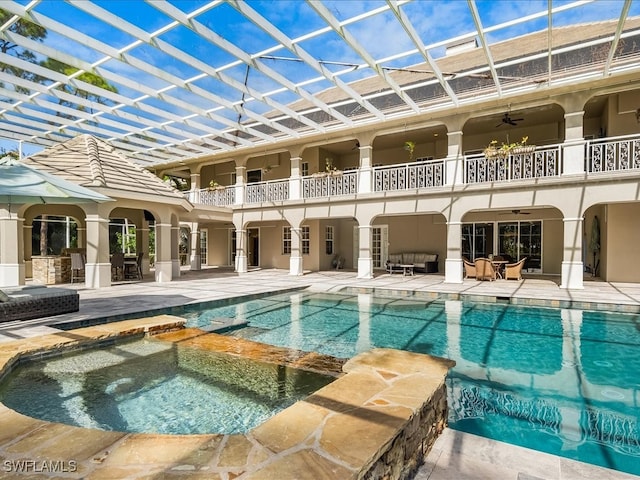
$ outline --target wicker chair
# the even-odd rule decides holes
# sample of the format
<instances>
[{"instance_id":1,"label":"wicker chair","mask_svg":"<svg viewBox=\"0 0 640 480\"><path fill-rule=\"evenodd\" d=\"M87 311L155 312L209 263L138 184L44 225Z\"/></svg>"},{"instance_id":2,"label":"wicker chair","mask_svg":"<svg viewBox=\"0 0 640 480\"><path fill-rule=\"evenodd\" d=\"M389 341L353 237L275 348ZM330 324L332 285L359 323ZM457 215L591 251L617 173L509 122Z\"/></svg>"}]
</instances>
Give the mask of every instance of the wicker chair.
<instances>
[{"instance_id":1,"label":"wicker chair","mask_svg":"<svg viewBox=\"0 0 640 480\"><path fill-rule=\"evenodd\" d=\"M85 274L85 262L84 258L82 254L78 252L70 252L71 262L71 283L74 283L74 280L84 280Z\"/></svg>"},{"instance_id":2,"label":"wicker chair","mask_svg":"<svg viewBox=\"0 0 640 480\"><path fill-rule=\"evenodd\" d=\"M505 265L505 279L521 280L522 278L521 272L527 257L523 257L521 260L515 263Z\"/></svg>"},{"instance_id":3,"label":"wicker chair","mask_svg":"<svg viewBox=\"0 0 640 480\"><path fill-rule=\"evenodd\" d=\"M476 278L476 267L474 263L471 263L468 259L464 258L463 257L464 273L464 278Z\"/></svg>"},{"instance_id":4,"label":"wicker chair","mask_svg":"<svg viewBox=\"0 0 640 480\"><path fill-rule=\"evenodd\" d=\"M120 253L114 253L111 257L111 272L112 280L124 280L124 254Z\"/></svg>"},{"instance_id":5,"label":"wicker chair","mask_svg":"<svg viewBox=\"0 0 640 480\"><path fill-rule=\"evenodd\" d=\"M484 258L475 258L476 278L479 280L487 280L491 281L496 280L497 274L495 268L493 264L490 259Z\"/></svg>"}]
</instances>

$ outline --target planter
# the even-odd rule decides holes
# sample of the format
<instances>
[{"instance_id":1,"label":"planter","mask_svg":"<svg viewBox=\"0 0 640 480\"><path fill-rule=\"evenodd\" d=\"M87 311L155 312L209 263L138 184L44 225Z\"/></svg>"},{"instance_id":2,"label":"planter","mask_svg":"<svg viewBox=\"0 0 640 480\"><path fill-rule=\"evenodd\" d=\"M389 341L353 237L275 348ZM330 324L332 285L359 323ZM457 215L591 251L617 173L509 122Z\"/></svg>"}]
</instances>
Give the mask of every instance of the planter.
<instances>
[{"instance_id":1,"label":"planter","mask_svg":"<svg viewBox=\"0 0 640 480\"><path fill-rule=\"evenodd\" d=\"M522 146L514 147L511 151L512 154L527 154L535 152L536 146L534 145L524 145Z\"/></svg>"},{"instance_id":2,"label":"planter","mask_svg":"<svg viewBox=\"0 0 640 480\"><path fill-rule=\"evenodd\" d=\"M498 148L494 147L491 146L484 149L483 153L484 153L485 158L492 160L497 159L499 155L499 153Z\"/></svg>"}]
</instances>

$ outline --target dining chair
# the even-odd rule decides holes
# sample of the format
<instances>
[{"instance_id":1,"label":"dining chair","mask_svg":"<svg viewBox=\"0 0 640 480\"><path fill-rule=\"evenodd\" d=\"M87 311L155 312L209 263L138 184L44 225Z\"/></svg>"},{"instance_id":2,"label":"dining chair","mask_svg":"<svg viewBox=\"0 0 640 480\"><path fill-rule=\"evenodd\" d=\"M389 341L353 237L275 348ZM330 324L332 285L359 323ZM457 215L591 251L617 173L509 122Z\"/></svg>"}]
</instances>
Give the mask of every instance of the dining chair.
<instances>
[{"instance_id":1,"label":"dining chair","mask_svg":"<svg viewBox=\"0 0 640 480\"><path fill-rule=\"evenodd\" d=\"M521 275L522 269L527 258L528 257L523 257L519 262L513 263L505 265L505 279L523 280Z\"/></svg>"},{"instance_id":2,"label":"dining chair","mask_svg":"<svg viewBox=\"0 0 640 480\"><path fill-rule=\"evenodd\" d=\"M125 272L125 278L135 278L141 280L143 279L142 271L142 260L144 254L141 252L136 255L135 261L134 259L129 260L125 260L124 264Z\"/></svg>"},{"instance_id":3,"label":"dining chair","mask_svg":"<svg viewBox=\"0 0 640 480\"><path fill-rule=\"evenodd\" d=\"M464 278L476 278L476 273L477 275L475 264L470 262L467 258L463 258L464 272Z\"/></svg>"},{"instance_id":4,"label":"dining chair","mask_svg":"<svg viewBox=\"0 0 640 480\"><path fill-rule=\"evenodd\" d=\"M112 280L124 280L124 253L114 253L111 257L111 266Z\"/></svg>"},{"instance_id":5,"label":"dining chair","mask_svg":"<svg viewBox=\"0 0 640 480\"><path fill-rule=\"evenodd\" d=\"M476 278L479 280L487 280L491 281L496 280L497 276L496 270L493 265L492 261L487 258L475 258Z\"/></svg>"},{"instance_id":6,"label":"dining chair","mask_svg":"<svg viewBox=\"0 0 640 480\"><path fill-rule=\"evenodd\" d=\"M71 260L71 283L74 283L74 280L84 280L85 274L85 261L84 256L80 253L75 252L70 254Z\"/></svg>"}]
</instances>

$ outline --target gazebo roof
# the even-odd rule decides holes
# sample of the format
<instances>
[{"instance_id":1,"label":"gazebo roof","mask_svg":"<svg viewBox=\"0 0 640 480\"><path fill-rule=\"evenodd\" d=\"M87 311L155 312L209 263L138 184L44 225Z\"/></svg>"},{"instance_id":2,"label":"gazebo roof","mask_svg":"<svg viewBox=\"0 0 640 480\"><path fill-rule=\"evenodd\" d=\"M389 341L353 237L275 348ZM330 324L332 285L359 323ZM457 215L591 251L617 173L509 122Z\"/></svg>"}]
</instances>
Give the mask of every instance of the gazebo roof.
<instances>
[{"instance_id":1,"label":"gazebo roof","mask_svg":"<svg viewBox=\"0 0 640 480\"><path fill-rule=\"evenodd\" d=\"M169 203L170 199L179 200L184 200L183 195L178 191L145 169L129 160L123 153L106 142L89 134L84 134L60 144L48 148L38 153L23 159L24 163L82 186L98 190L115 198L138 198L142 195L160 196L164 202Z\"/></svg>"}]
</instances>

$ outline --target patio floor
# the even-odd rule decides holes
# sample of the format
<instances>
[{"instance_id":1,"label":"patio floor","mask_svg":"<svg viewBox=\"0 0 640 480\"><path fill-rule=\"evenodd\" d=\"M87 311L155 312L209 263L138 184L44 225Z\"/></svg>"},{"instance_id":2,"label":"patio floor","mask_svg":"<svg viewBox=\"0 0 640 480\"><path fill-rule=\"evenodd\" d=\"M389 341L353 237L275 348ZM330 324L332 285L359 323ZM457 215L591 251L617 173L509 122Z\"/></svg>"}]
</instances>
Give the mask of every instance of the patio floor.
<instances>
[{"instance_id":1,"label":"patio floor","mask_svg":"<svg viewBox=\"0 0 640 480\"><path fill-rule=\"evenodd\" d=\"M159 284L150 280L128 282L97 290L86 290L82 284L64 285L78 290L81 298L79 312L34 320L0 324L0 342L36 336L57 331L51 324L141 312L199 302L299 287L336 292L346 287L400 290L409 292L440 293L501 298L508 297L522 303L540 303L558 306L568 302L593 305L606 304L634 311L640 309L640 284L610 283L585 277L584 289L567 291L558 286L559 277L529 277L520 282L500 280L493 282L466 280L461 284L446 284L442 275L409 275L380 273L372 279L357 279L356 272L345 270L308 273L302 276L290 276L286 270L257 270L244 274L237 274L227 269L206 269L199 271L183 271L179 278L171 282ZM426 462L417 473L415 480L463 479L564 480L591 479L636 479L640 477L625 474L447 429L434 446Z\"/></svg>"}]
</instances>

